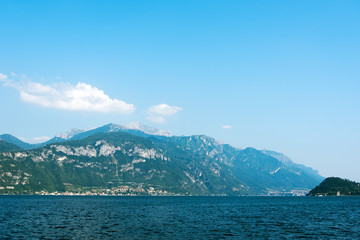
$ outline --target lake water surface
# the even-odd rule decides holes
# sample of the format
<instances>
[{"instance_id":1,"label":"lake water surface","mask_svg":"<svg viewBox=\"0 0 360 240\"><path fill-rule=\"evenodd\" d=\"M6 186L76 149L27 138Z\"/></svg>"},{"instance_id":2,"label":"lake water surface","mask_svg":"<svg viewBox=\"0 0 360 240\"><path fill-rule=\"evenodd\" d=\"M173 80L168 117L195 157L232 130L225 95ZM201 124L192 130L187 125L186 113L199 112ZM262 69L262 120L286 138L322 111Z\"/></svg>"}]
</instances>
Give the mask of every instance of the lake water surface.
<instances>
[{"instance_id":1,"label":"lake water surface","mask_svg":"<svg viewBox=\"0 0 360 240\"><path fill-rule=\"evenodd\" d=\"M131 197L63 196L0 196L0 239L245 239L289 239L298 238L321 239L360 239L360 197Z\"/></svg>"}]
</instances>

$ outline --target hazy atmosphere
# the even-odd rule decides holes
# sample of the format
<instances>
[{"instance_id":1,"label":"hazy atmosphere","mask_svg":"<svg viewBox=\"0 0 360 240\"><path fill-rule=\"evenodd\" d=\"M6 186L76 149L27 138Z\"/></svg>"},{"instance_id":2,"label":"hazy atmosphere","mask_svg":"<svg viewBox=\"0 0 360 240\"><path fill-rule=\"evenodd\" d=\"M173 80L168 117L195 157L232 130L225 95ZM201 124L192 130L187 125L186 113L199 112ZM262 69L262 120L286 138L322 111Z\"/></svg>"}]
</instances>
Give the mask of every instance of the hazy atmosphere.
<instances>
[{"instance_id":1,"label":"hazy atmosphere","mask_svg":"<svg viewBox=\"0 0 360 240\"><path fill-rule=\"evenodd\" d=\"M317 169L323 177L336 176L360 182L360 78L360 1L129 1L0 1L0 134L10 133L26 142L44 142L59 132L65 132L73 128L89 129L110 123L125 124L136 122L161 129L169 130L175 135L205 134L230 145L241 148L250 147L273 150L287 155L295 162Z\"/></svg>"}]
</instances>

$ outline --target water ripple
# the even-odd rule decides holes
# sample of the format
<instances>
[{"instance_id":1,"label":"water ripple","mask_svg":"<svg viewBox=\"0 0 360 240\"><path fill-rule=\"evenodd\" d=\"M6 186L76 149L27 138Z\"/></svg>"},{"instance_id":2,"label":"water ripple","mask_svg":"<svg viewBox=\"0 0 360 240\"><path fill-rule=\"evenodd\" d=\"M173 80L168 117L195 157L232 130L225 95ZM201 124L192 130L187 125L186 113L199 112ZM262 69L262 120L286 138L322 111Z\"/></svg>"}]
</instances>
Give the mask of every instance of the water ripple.
<instances>
[{"instance_id":1,"label":"water ripple","mask_svg":"<svg viewBox=\"0 0 360 240\"><path fill-rule=\"evenodd\" d=\"M360 239L360 197L288 197L284 198L272 197L98 197L34 196L0 196L0 239L245 239L291 239L296 238L315 239Z\"/></svg>"}]
</instances>

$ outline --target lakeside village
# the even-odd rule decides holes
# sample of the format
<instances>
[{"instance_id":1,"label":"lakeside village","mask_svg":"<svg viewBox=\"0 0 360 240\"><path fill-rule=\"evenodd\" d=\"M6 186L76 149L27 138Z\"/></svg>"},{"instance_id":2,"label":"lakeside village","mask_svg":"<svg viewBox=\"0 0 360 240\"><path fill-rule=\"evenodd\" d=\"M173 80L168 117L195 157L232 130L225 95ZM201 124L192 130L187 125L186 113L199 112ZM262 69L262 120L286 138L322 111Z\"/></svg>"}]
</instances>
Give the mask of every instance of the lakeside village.
<instances>
[{"instance_id":1,"label":"lakeside village","mask_svg":"<svg viewBox=\"0 0 360 240\"><path fill-rule=\"evenodd\" d=\"M58 191L50 192L46 190L36 191L30 191L26 190L20 191L12 186L0 187L0 194L4 194L11 195L15 194L38 195L45 195L84 196L189 196L193 195L188 193L174 193L170 192L150 186L151 187L146 187L141 185L135 186L130 186L126 185L108 188L98 187L86 187L76 188L66 183L63 185L67 185L65 191ZM310 191L307 189L299 189L301 190L279 191L275 191L269 190L267 194L261 196L305 196ZM216 195L208 195L211 196L228 196L225 194L218 194Z\"/></svg>"},{"instance_id":2,"label":"lakeside village","mask_svg":"<svg viewBox=\"0 0 360 240\"><path fill-rule=\"evenodd\" d=\"M56 191L50 192L46 190L36 191L32 191L26 190L20 191L13 186L0 187L0 194L18 194L41 195L63 195L72 196L70 195L79 196L129 196L147 195L154 196L174 196L179 194L170 193L165 190L157 190L153 187L145 188L141 186L133 187L125 185L126 186L121 186L108 188L98 187L86 187L76 188L68 184L65 191ZM67 185L66 183L63 185Z\"/></svg>"}]
</instances>

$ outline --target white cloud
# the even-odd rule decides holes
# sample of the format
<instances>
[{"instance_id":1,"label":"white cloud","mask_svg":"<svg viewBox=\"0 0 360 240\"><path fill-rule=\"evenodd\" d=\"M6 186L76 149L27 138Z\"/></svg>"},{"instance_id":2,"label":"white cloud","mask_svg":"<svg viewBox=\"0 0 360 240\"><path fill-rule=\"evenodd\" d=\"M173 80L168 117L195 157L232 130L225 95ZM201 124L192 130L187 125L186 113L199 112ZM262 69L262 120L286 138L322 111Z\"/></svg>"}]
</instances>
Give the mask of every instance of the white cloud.
<instances>
[{"instance_id":1,"label":"white cloud","mask_svg":"<svg viewBox=\"0 0 360 240\"><path fill-rule=\"evenodd\" d=\"M148 112L152 114L160 115L165 116L170 116L175 114L179 111L183 109L182 108L177 106L172 106L165 104L158 104L160 105L153 106L149 108Z\"/></svg>"},{"instance_id":2,"label":"white cloud","mask_svg":"<svg viewBox=\"0 0 360 240\"><path fill-rule=\"evenodd\" d=\"M129 104L117 99L112 99L101 90L88 84L79 82L76 86L69 83L59 83L51 85L44 85L40 83L29 81L23 82L25 81L17 82L12 80L8 80L6 75L2 74L1 73L0 78L5 86L12 87L18 90L22 101L42 106L42 107L76 111L85 111L102 112L106 113L113 112L127 114L133 113L135 110L134 104Z\"/></svg>"},{"instance_id":3,"label":"white cloud","mask_svg":"<svg viewBox=\"0 0 360 240\"><path fill-rule=\"evenodd\" d=\"M9 78L8 80L8 76L4 74L0 73L0 82L2 82L4 86L14 87L14 88L16 87L14 83Z\"/></svg>"},{"instance_id":4,"label":"white cloud","mask_svg":"<svg viewBox=\"0 0 360 240\"><path fill-rule=\"evenodd\" d=\"M27 143L33 143L31 144L38 143L42 143L47 141L51 139L50 137L44 136L39 136L41 137L28 138L20 137L19 139Z\"/></svg>"},{"instance_id":5,"label":"white cloud","mask_svg":"<svg viewBox=\"0 0 360 240\"><path fill-rule=\"evenodd\" d=\"M182 110L182 108L177 106L172 106L165 104L158 104L160 105L150 106L147 112L148 115L147 115L146 119L155 123L161 124L166 123L167 120L166 117L172 116L176 114L178 112Z\"/></svg>"},{"instance_id":6,"label":"white cloud","mask_svg":"<svg viewBox=\"0 0 360 240\"><path fill-rule=\"evenodd\" d=\"M232 129L233 127L229 125L223 125L222 128L225 129Z\"/></svg>"},{"instance_id":7,"label":"white cloud","mask_svg":"<svg viewBox=\"0 0 360 240\"><path fill-rule=\"evenodd\" d=\"M7 75L0 73L0 80L4 80L7 79Z\"/></svg>"}]
</instances>

